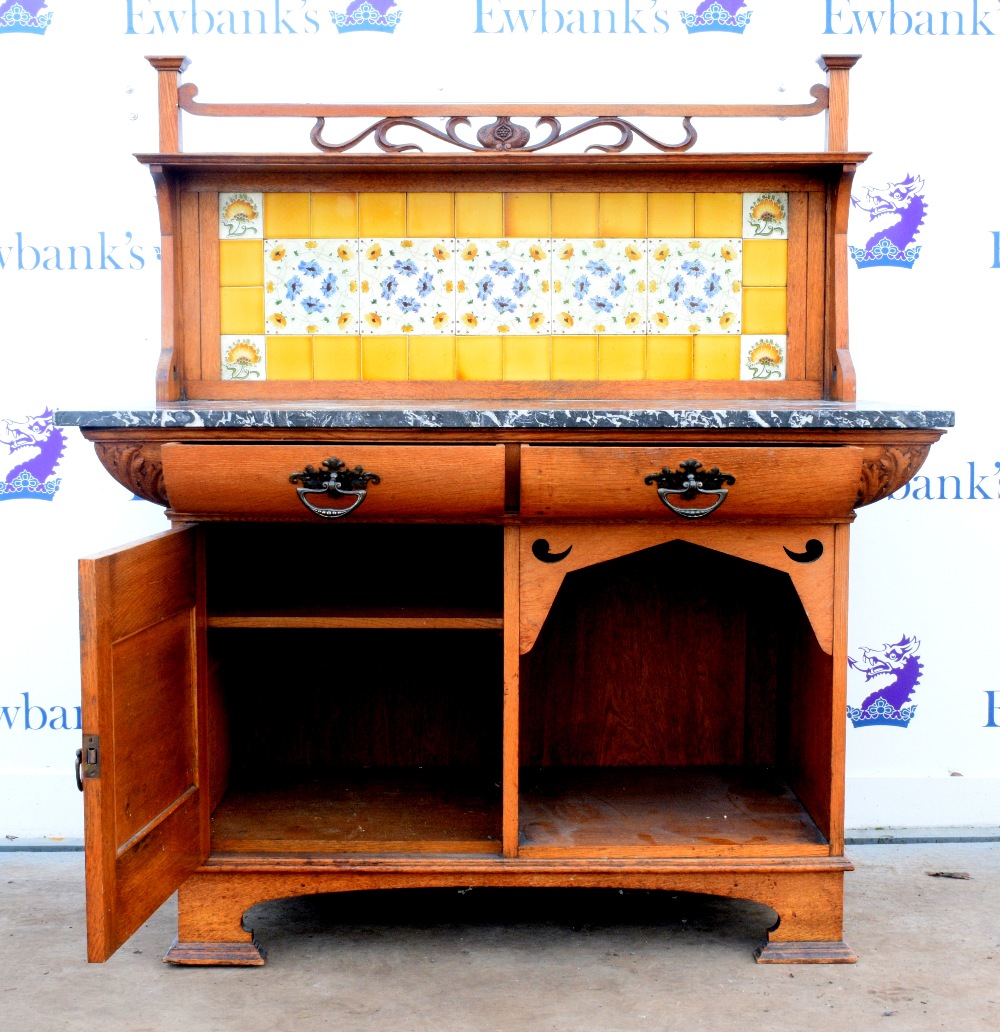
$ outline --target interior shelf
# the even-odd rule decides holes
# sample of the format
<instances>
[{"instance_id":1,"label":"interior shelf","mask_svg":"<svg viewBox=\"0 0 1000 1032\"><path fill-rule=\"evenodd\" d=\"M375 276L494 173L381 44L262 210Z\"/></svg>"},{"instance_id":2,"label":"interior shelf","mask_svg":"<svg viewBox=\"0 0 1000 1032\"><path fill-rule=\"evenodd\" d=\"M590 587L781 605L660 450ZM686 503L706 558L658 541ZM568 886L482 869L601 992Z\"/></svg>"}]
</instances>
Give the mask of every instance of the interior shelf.
<instances>
[{"instance_id":1,"label":"interior shelf","mask_svg":"<svg viewBox=\"0 0 1000 1032\"><path fill-rule=\"evenodd\" d=\"M478 768L379 768L332 772L320 780L230 788L212 817L212 853L499 853L501 849L501 795L498 778Z\"/></svg>"},{"instance_id":2,"label":"interior shelf","mask_svg":"<svg viewBox=\"0 0 1000 1032\"><path fill-rule=\"evenodd\" d=\"M774 772L758 767L541 767L520 771L520 857L573 855L590 856L817 856L830 854L828 843L797 797Z\"/></svg>"},{"instance_id":3,"label":"interior shelf","mask_svg":"<svg viewBox=\"0 0 1000 1032\"><path fill-rule=\"evenodd\" d=\"M207 627L221 629L256 628L318 629L380 629L503 630L503 614L492 609L461 606L353 606L347 607L311 606L285 607L279 609L229 609L208 614Z\"/></svg>"}]
</instances>

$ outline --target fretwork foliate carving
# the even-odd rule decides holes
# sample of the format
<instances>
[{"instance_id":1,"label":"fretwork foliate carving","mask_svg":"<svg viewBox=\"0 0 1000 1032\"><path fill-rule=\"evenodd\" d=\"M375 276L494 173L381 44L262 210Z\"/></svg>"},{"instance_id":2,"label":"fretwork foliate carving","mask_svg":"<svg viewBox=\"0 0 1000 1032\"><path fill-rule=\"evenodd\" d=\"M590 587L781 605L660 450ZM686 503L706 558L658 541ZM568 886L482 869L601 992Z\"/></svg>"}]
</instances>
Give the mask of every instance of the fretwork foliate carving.
<instances>
[{"instance_id":1,"label":"fretwork foliate carving","mask_svg":"<svg viewBox=\"0 0 1000 1032\"><path fill-rule=\"evenodd\" d=\"M858 493L855 507L867 505L886 497L907 483L921 468L930 450L930 443L897 447L873 447L865 450Z\"/></svg>"},{"instance_id":2,"label":"fretwork foliate carving","mask_svg":"<svg viewBox=\"0 0 1000 1032\"><path fill-rule=\"evenodd\" d=\"M166 507L169 503L163 481L163 473L159 446L148 442L142 442L138 444L95 443L95 451L104 468L124 487L144 499Z\"/></svg>"}]
</instances>

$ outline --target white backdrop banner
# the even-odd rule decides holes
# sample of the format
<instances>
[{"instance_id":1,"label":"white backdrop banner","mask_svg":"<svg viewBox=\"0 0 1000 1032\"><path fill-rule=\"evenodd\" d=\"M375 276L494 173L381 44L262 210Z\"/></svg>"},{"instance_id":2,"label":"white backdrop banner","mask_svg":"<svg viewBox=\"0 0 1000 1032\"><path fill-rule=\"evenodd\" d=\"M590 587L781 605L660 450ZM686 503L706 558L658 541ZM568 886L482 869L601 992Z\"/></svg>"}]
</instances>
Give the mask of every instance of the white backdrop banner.
<instances>
[{"instance_id":1,"label":"white backdrop banner","mask_svg":"<svg viewBox=\"0 0 1000 1032\"><path fill-rule=\"evenodd\" d=\"M553 0L109 0L0 0L0 645L0 840L82 838L82 806L72 776L80 734L76 558L164 529L163 512L112 482L79 434L52 427L52 409L149 405L159 345L159 236L151 180L130 155L158 150L156 77L144 54L187 54L201 101L452 102L808 102L821 53L861 53L851 77L850 147L873 152L857 175L850 229L851 342L862 399L895 407L954 408L958 421L911 484L860 515L853 532L848 727L848 825L1000 825L1000 688L990 642L1000 619L1000 603L990 587L1000 576L1000 430L993 416L999 374L1000 202L993 192L995 63L1000 57L1000 3L995 0L796 0L606 0L591 7ZM819 150L824 146L821 118L735 124L722 118L701 123L699 150ZM295 119L261 128L236 120L200 119L185 124L186 150L306 150L309 124Z\"/></svg>"}]
</instances>

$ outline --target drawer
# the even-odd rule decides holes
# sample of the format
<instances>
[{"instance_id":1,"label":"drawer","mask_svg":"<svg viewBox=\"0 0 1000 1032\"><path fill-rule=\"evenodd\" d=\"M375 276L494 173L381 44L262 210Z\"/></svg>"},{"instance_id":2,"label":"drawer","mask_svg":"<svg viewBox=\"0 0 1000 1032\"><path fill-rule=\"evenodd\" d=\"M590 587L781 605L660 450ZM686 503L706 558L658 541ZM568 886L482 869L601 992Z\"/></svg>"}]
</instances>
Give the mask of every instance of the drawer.
<instances>
[{"instance_id":1,"label":"drawer","mask_svg":"<svg viewBox=\"0 0 1000 1032\"><path fill-rule=\"evenodd\" d=\"M359 465L379 478L359 485L344 485L364 488L366 496L346 518L353 522L383 519L501 518L504 511L505 465L503 445L439 446L362 445L322 442L311 444L167 444L162 447L163 483L173 512L203 518L257 519L323 519L306 508L298 489L307 486L303 481L291 483L289 477L311 466L329 479L320 466L326 459L339 458L350 470ZM319 509L344 508L358 500L356 495L335 496L319 490L304 497Z\"/></svg>"},{"instance_id":2,"label":"drawer","mask_svg":"<svg viewBox=\"0 0 1000 1032\"><path fill-rule=\"evenodd\" d=\"M857 447L735 447L694 445L683 447L559 447L527 446L521 449L521 515L527 518L578 517L582 518L671 519L692 518L691 510L714 509L704 515L713 520L755 517L794 518L832 518L849 516L857 499L861 477L862 449ZM689 475L680 465L690 460L701 462L701 469L693 473L705 492L713 490L726 493L699 493L686 499L678 493ZM662 484L644 482L647 475L660 474L663 469L679 475ZM736 482L721 481L714 486L706 474L715 467ZM687 517L675 513L660 499L658 488L664 486L669 503L690 513Z\"/></svg>"}]
</instances>

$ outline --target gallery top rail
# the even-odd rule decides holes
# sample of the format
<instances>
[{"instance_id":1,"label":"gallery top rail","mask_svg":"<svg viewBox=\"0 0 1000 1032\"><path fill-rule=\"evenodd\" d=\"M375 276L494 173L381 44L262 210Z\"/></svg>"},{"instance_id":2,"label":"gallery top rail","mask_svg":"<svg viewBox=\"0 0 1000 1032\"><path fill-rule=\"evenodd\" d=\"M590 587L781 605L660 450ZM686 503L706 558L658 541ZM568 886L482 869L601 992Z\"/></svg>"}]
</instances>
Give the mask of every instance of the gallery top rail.
<instances>
[{"instance_id":1,"label":"gallery top rail","mask_svg":"<svg viewBox=\"0 0 1000 1032\"><path fill-rule=\"evenodd\" d=\"M386 136L391 129L403 126L420 131L452 147L478 152L536 152L605 125L617 129L621 135L614 144L592 144L585 150L616 154L628 148L637 136L661 152L683 152L692 148L698 137L691 120L696 117L804 117L826 112L826 149L831 152L847 151L848 97L849 73L861 55L822 55L817 61L827 74L827 83L814 85L809 91L814 100L806 104L643 104L630 105L520 104L416 104L368 105L358 104L198 103L198 87L192 83L180 84L181 74L190 64L184 56L153 56L146 58L158 72L159 148L163 154L181 153L181 113L214 117L308 117L316 119L309 138L318 151L343 154L371 136L380 149L388 154L423 150L414 143L391 143ZM635 117L681 117L685 136L677 143L661 143L627 119ZM360 133L340 143L330 143L322 138L327 119L371 118L376 120ZM531 143L531 131L511 118L537 115L536 127L548 127L547 137ZM457 134L460 126L471 126L470 117L494 117L493 123L480 127L472 141ZM588 120L563 130L559 117L584 117ZM444 116L447 120L443 130L420 119Z\"/></svg>"}]
</instances>

